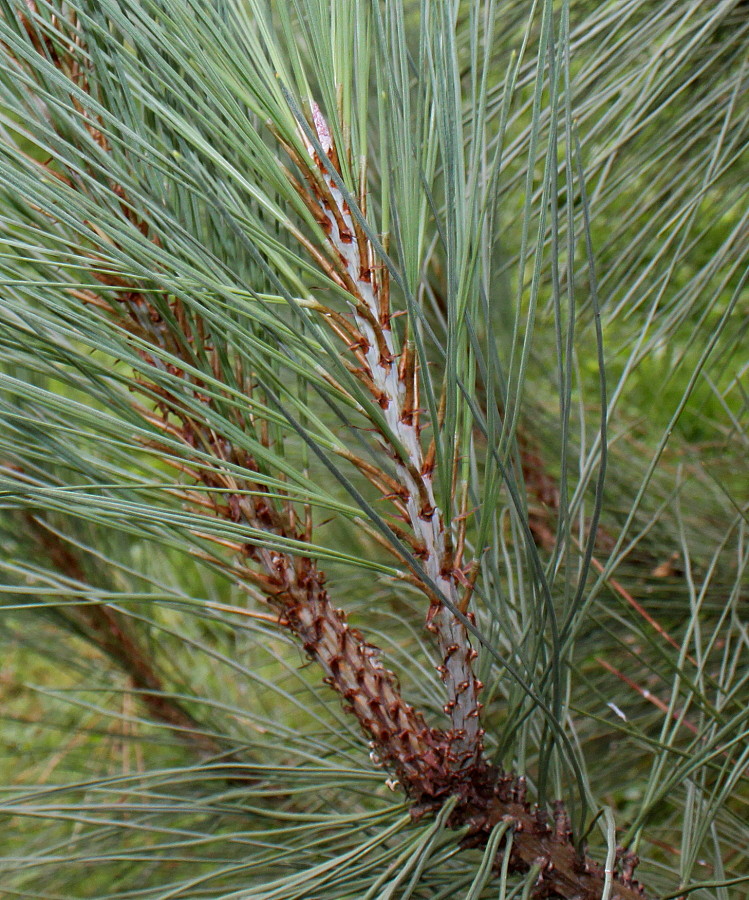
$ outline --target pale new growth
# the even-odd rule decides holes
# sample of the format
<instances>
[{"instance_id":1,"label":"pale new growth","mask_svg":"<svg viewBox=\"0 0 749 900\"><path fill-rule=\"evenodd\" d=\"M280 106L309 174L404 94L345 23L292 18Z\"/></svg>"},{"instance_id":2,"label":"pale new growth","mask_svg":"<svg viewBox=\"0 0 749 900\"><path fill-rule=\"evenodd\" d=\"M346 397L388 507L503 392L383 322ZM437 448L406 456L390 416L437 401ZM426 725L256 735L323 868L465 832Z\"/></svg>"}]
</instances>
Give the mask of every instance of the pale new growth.
<instances>
[{"instance_id":1,"label":"pale new growth","mask_svg":"<svg viewBox=\"0 0 749 900\"><path fill-rule=\"evenodd\" d=\"M360 244L355 238L357 227L345 199L325 166L321 163L320 169L336 211L322 203L322 209L329 223L328 236L372 318L366 317L354 307L355 324L366 341L365 358L388 428L405 451L405 458L381 435L380 440L394 459L398 475L407 492L406 507L411 527L424 546L423 565L428 577L455 607L460 601L457 585L451 571L451 558L446 544L444 518L435 501L432 473L424 467L424 454L412 410L406 410L406 387L399 374L398 360L388 316L383 316L377 283L370 275L374 259L361 259ZM443 661L440 671L447 687L449 698L446 708L455 732L452 747L459 767L472 764L480 755L482 734L478 716L478 691L480 687L473 673L471 662L476 654L470 647L466 628L443 602L430 616L430 626L435 631ZM321 147L327 155L333 145L329 128L317 104L313 102L311 106L313 121ZM314 147L305 137L305 143L311 158L318 159ZM370 255L371 249L368 240L364 245ZM349 233L342 234L341 221ZM379 323L379 335L372 321Z\"/></svg>"}]
</instances>

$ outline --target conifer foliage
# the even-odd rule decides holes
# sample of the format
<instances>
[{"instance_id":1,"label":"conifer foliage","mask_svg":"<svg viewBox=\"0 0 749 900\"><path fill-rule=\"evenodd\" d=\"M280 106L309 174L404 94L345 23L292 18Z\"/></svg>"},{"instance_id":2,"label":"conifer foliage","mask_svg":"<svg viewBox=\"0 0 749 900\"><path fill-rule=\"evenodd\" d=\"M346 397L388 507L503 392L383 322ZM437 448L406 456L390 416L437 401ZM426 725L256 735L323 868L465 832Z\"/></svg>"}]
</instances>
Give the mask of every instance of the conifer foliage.
<instances>
[{"instance_id":1,"label":"conifer foliage","mask_svg":"<svg viewBox=\"0 0 749 900\"><path fill-rule=\"evenodd\" d=\"M0 797L9 824L0 840L0 879L9 896L84 898L566 898L570 900L747 896L749 641L741 594L749 558L747 500L737 462L746 453L749 412L741 347L746 322L749 29L740 1L686 4L681 0L610 0L606 3L372 0L1 0L0 509L6 756L13 762Z\"/></svg>"}]
</instances>

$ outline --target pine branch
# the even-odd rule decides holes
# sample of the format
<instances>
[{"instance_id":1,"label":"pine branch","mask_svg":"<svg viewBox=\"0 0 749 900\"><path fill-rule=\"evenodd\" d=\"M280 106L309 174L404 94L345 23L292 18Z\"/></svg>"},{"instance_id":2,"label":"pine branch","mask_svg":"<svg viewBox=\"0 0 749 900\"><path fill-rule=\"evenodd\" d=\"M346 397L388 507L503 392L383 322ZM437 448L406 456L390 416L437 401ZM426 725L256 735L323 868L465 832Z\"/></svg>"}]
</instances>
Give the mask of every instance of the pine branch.
<instances>
[{"instance_id":1,"label":"pine branch","mask_svg":"<svg viewBox=\"0 0 749 900\"><path fill-rule=\"evenodd\" d=\"M405 342L399 355L396 349L389 306L389 274L387 268L375 266L375 252L357 219L353 216L328 166L342 176L337 153L329 126L314 100L311 105L311 120L325 163L303 129L299 132L305 144L312 165L294 157L305 173L310 188L309 205L316 209L316 217L325 232L339 279L349 296L366 366L367 379L385 420L388 430L376 429L382 447L393 460L409 523L422 548L421 559L429 579L454 606L461 606L463 572L457 572L451 536L434 498L434 464L423 451L417 414L418 380L411 343ZM481 759L483 731L480 724L478 695L482 686L475 676L472 664L477 654L470 644L467 629L429 587L425 588L430 602L426 627L435 634L442 657L439 672L449 694L445 710L451 720L449 768L456 773L469 770Z\"/></svg>"},{"instance_id":2,"label":"pine branch","mask_svg":"<svg viewBox=\"0 0 749 900\"><path fill-rule=\"evenodd\" d=\"M161 677L152 659L129 624L126 617L106 603L67 605L59 612L78 629L105 655L109 657L129 678L141 701L156 720L173 727L178 735L201 754L217 755L222 750L215 740L205 733L200 724L178 701L168 695ZM83 585L89 585L83 563L71 546L65 541L36 514L27 511L24 515L26 537L30 537L38 551L66 578Z\"/></svg>"},{"instance_id":3,"label":"pine branch","mask_svg":"<svg viewBox=\"0 0 749 900\"><path fill-rule=\"evenodd\" d=\"M452 737L427 726L423 716L403 700L395 675L380 664L379 651L346 623L345 613L333 607L324 586L325 577L311 558L293 556L249 543L241 547L240 577L259 588L279 615L279 623L291 631L324 672L324 681L341 695L349 711L357 718L383 764L389 766L410 795L424 799L444 796L451 786ZM311 533L297 530L292 504L279 507L263 484L252 480L251 475L260 471L255 459L215 432L187 409L183 397L152 380L140 378L140 387L156 398L158 417L149 420L180 440L187 451L198 447L209 453L213 462L196 466L193 471L206 487L217 491L209 505L214 515L301 543L310 541ZM190 349L198 332L201 345L211 353L214 344L207 326L200 318L190 316L177 298L164 296L172 321L180 323L179 333L167 322L152 296L129 281L96 265L90 271L105 288L117 288L113 302L92 291L70 292L84 304L103 309L151 347L137 351L143 361L158 372L166 370L179 380L185 393L209 408L214 403L201 379L188 375L163 354L193 364ZM149 707L159 718L181 727L182 713L148 691L157 691L161 684L146 658L114 612L98 606L84 608L82 615L102 648L116 658L142 690ZM61 567L83 574L68 549L50 533L42 532L47 551ZM122 200L123 215L146 237L161 242L133 212L123 187L113 183L112 188ZM54 45L46 49L57 68L68 76L79 69ZM32 24L23 16L22 21L38 53L44 49ZM238 416L239 428L253 428L248 420ZM238 467L249 477L235 476ZM88 85L87 78L78 78L78 83Z\"/></svg>"},{"instance_id":4,"label":"pine branch","mask_svg":"<svg viewBox=\"0 0 749 900\"><path fill-rule=\"evenodd\" d=\"M620 872L606 872L576 847L563 804L558 804L553 826L526 802L524 779L503 774L484 760L478 696L481 686L472 669L475 656L466 630L438 595L464 608L463 538L454 548L445 513L434 499L434 448L423 449L418 418L419 372L408 340L399 352L390 314L388 270L377 267L374 249L338 187L342 169L330 130L316 103L311 105L314 143L303 129L308 159L292 156L307 182L297 188L326 234L328 259L315 247L308 248L323 270L348 294L354 325L339 317L329 317L333 333L351 347L361 368L361 383L381 408L385 428L373 421L380 447L392 462L396 481L351 459L381 492L394 490L396 509L405 513L430 583L437 584L439 595L423 584L429 602L427 627L434 632L443 659L439 670L446 688L450 730L431 729L422 714L403 699L396 676L381 664L379 653L330 601L323 574L311 554L285 552L257 542L237 546L239 578L260 589L278 616L278 625L289 630L323 671L325 682L341 696L347 710L357 719L382 763L395 773L412 801L414 817L439 809L450 795L459 797L449 822L454 828L469 825L468 844L483 846L497 823L511 822L514 836L508 870L518 873L541 867L531 896L597 900L609 882L611 900L639 900L644 892L633 879L634 858L622 855ZM155 411L144 413L148 421L181 442L186 460L207 492L206 507L212 515L297 544L311 544L311 526L299 527L293 501L272 496L265 485L258 460L213 428L195 409L217 410L218 399L194 372L195 346L199 344L212 371L222 372L216 339L208 323L172 295L147 293L137 281L106 270L92 253L90 272L102 289L70 292L82 304L95 306L135 337L144 368L134 385L154 400ZM158 677L114 611L92 606L81 614L102 648L119 661L146 695L159 690ZM43 40L25 15L21 19L34 49L45 55L79 90L88 91L87 74L48 36ZM155 234L135 212L123 187L113 181L109 186L120 199L123 219L155 244L166 243L166 236ZM52 546L47 536L46 553L73 578L82 574L64 547ZM246 414L233 409L233 423L268 446L267 433ZM108 150L101 124L75 100L90 135L103 150ZM154 716L182 728L179 708L153 707ZM159 375L165 371L172 377L167 388ZM461 516L467 514L465 497L459 503ZM29 15L36 17L36 6L29 0ZM241 381L242 391L251 394L249 382ZM190 454L199 447L200 459Z\"/></svg>"}]
</instances>

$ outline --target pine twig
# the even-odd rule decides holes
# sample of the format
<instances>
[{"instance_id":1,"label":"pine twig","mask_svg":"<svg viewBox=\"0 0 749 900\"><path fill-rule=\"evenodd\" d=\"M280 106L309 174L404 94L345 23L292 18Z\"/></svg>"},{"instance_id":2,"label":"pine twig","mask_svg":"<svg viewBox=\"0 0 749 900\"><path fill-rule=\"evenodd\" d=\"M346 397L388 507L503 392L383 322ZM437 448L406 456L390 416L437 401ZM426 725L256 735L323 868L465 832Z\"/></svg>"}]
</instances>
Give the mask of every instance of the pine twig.
<instances>
[{"instance_id":1,"label":"pine twig","mask_svg":"<svg viewBox=\"0 0 749 900\"><path fill-rule=\"evenodd\" d=\"M300 122L300 135L306 147L310 162L296 161L308 174L307 181L315 187L313 200L318 206L317 219L322 223L332 253L338 260L338 272L350 291L352 311L358 330L363 334L368 378L375 386L374 394L387 425L387 432L377 428L379 442L394 461L408 520L423 549L422 561L430 582L456 607L460 602L459 580L454 573L453 554L442 511L437 506L433 486L433 468L423 451L415 409L417 377L411 348L407 341L402 354L397 353L386 301L388 270L379 269L379 277L373 277L374 252L329 169L339 159L330 129L316 102L311 102L311 123L318 145L314 145ZM472 664L477 654L470 644L467 629L431 589L425 592L431 598L426 627L435 634L443 661L438 669L449 695L444 709L451 719L449 768L454 772L468 774L481 760L483 731L479 722L480 707L478 696L482 686L474 674ZM317 146L326 155L326 163L320 157Z\"/></svg>"}]
</instances>

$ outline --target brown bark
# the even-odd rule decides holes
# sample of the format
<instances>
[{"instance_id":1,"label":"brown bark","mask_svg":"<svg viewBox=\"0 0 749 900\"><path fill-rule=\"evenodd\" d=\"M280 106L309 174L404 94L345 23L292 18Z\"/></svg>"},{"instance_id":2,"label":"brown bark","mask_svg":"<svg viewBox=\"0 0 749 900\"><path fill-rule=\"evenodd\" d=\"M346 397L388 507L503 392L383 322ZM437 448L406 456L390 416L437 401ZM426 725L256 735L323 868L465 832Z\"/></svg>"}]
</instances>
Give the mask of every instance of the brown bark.
<instances>
[{"instance_id":1,"label":"brown bark","mask_svg":"<svg viewBox=\"0 0 749 900\"><path fill-rule=\"evenodd\" d=\"M201 726L178 701L168 696L162 680L149 653L145 650L126 617L106 603L64 607L63 615L84 631L99 650L111 658L130 679L142 702L154 719L175 728L183 739L204 754L218 754L222 750L216 741L203 733ZM88 583L84 568L76 553L56 534L47 528L31 513L25 515L27 533L59 572L82 584Z\"/></svg>"},{"instance_id":2,"label":"brown bark","mask_svg":"<svg viewBox=\"0 0 749 900\"><path fill-rule=\"evenodd\" d=\"M534 899L559 898L566 900L600 900L606 881L604 868L576 847L565 807L561 802L556 803L552 822L544 810L532 808L525 798L525 780L488 769L487 782L480 796L472 800L462 808L458 806L454 814L459 812L459 824L470 824L470 832L464 843L468 846L482 846L495 826L501 822L510 822L513 830L513 840L509 865L509 872L524 873L536 865L541 868L531 894ZM644 889L632 876L638 861L634 855L619 851L611 879L610 900L644 900ZM495 865L502 863L501 854Z\"/></svg>"},{"instance_id":3,"label":"brown bark","mask_svg":"<svg viewBox=\"0 0 749 900\"><path fill-rule=\"evenodd\" d=\"M294 571L283 557L277 555L275 564L279 586L278 592L269 596L269 602L280 610L284 624L297 636L308 655L318 663L324 672L324 682L341 695L346 710L355 716L370 740L380 762L394 772L409 795L432 800L445 796L450 787L447 762L450 747L449 734L429 727L421 714L403 700L396 676L381 664L378 649L368 643L359 632L348 625L343 611L333 608L323 584L323 577L310 560L301 560L301 571Z\"/></svg>"}]
</instances>

